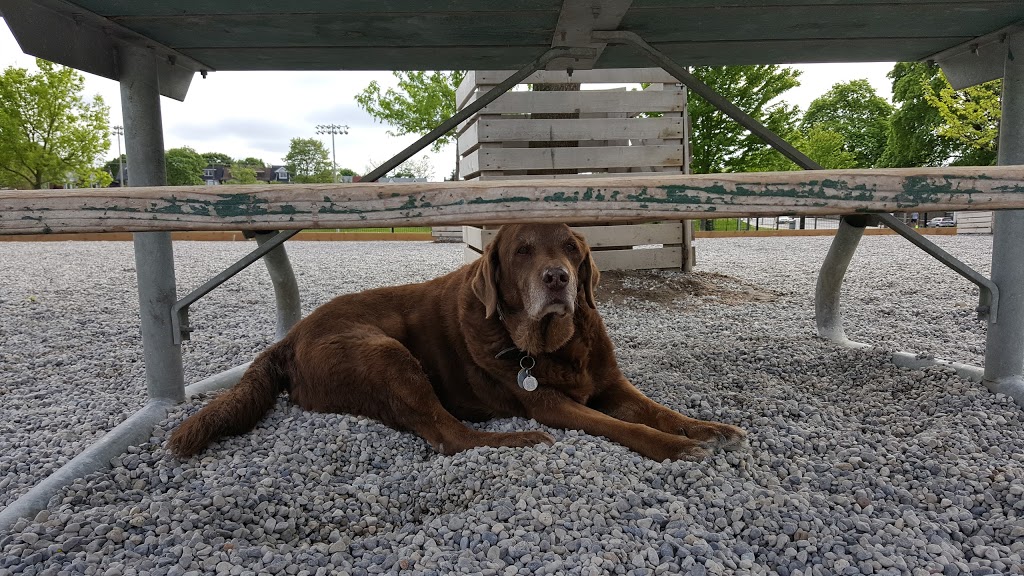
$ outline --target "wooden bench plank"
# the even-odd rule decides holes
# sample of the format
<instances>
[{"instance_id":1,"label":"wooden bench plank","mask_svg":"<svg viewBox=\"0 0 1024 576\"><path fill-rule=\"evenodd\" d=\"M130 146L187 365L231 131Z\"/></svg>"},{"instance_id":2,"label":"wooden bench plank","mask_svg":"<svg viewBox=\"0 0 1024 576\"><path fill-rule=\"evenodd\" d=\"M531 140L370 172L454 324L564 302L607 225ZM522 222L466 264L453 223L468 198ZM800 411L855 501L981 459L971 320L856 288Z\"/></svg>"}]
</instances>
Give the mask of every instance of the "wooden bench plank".
<instances>
[{"instance_id":1,"label":"wooden bench plank","mask_svg":"<svg viewBox=\"0 0 1024 576\"><path fill-rule=\"evenodd\" d=\"M628 113L651 112L682 112L683 104L679 92L671 91L641 91L630 93L626 99L623 92L619 90L582 90L561 92L509 92L501 96L482 110L480 114L516 114L609 112Z\"/></svg>"},{"instance_id":2,"label":"wooden bench plank","mask_svg":"<svg viewBox=\"0 0 1024 576\"><path fill-rule=\"evenodd\" d=\"M477 172L491 170L509 171L513 170L618 168L644 164L651 166L677 166L682 164L683 148L680 144L654 146L615 146L593 147L539 148L480 148L475 155L464 158L460 168L467 176L471 176Z\"/></svg>"},{"instance_id":3,"label":"wooden bench plank","mask_svg":"<svg viewBox=\"0 0 1024 576\"><path fill-rule=\"evenodd\" d=\"M838 170L696 175L672 174L638 177L625 175L585 179L378 184L374 183L164 187L55 190L0 190L0 234L113 231L279 229L495 224L519 221L583 223L670 220L707 217L852 214L874 212L925 212L1024 209L1024 166Z\"/></svg>"},{"instance_id":4,"label":"wooden bench plank","mask_svg":"<svg viewBox=\"0 0 1024 576\"><path fill-rule=\"evenodd\" d=\"M627 246L630 250L634 245L674 244L678 245L683 242L682 230L683 226L681 222L649 223L630 225L604 226L574 226L573 230L583 235L592 249L613 248ZM462 237L466 244L479 252L490 243L498 229L485 229L469 226L463 226Z\"/></svg>"},{"instance_id":5,"label":"wooden bench plank","mask_svg":"<svg viewBox=\"0 0 1024 576\"><path fill-rule=\"evenodd\" d=\"M681 139L684 134L682 118L662 117L658 118L594 118L572 119L480 119L476 124L473 137L460 138L460 150L467 150L478 142L537 141L593 141L623 139Z\"/></svg>"},{"instance_id":6,"label":"wooden bench plank","mask_svg":"<svg viewBox=\"0 0 1024 576\"><path fill-rule=\"evenodd\" d=\"M564 70L547 70L535 72L525 80L523 84L547 83L624 84L659 83L678 83L677 79L661 68L603 68L605 69L581 70L577 69L570 75ZM477 86L497 85L512 75L515 71L505 71L483 70L476 71L473 78Z\"/></svg>"}]
</instances>

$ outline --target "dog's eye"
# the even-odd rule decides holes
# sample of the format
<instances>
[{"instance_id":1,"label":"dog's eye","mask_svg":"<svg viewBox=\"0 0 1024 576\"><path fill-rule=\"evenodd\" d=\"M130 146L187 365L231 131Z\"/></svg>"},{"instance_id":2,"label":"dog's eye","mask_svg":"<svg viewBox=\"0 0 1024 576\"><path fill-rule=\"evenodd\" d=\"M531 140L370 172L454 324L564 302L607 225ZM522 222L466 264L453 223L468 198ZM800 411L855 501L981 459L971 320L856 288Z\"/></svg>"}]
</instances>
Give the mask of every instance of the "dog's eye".
<instances>
[{"instance_id":1,"label":"dog's eye","mask_svg":"<svg viewBox=\"0 0 1024 576\"><path fill-rule=\"evenodd\" d=\"M531 247L528 245L522 245L517 249L516 254L521 255L529 255L531 252Z\"/></svg>"},{"instance_id":2,"label":"dog's eye","mask_svg":"<svg viewBox=\"0 0 1024 576\"><path fill-rule=\"evenodd\" d=\"M574 253L579 251L579 249L578 245L574 242L568 242L565 247L566 251L570 253Z\"/></svg>"}]
</instances>

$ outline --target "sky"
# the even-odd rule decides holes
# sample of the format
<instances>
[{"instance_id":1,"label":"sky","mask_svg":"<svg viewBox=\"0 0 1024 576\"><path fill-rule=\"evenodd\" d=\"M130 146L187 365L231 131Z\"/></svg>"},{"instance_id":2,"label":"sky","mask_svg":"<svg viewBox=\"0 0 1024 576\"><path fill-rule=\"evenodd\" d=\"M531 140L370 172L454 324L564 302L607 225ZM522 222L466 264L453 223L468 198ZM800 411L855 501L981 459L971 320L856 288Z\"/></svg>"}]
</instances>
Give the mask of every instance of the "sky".
<instances>
[{"instance_id":1,"label":"sky","mask_svg":"<svg viewBox=\"0 0 1024 576\"><path fill-rule=\"evenodd\" d=\"M415 135L396 137L387 134L389 127L378 122L357 106L354 97L374 79L384 88L395 85L391 72L211 72L205 80L196 74L184 102L161 97L165 148L189 146L200 152L222 152L236 158L255 157L273 164L281 163L292 137L320 137L330 152L331 136L315 134L317 124L343 124L349 126L348 134L335 137L334 150L339 168L349 168L361 174L397 153L417 139ZM867 79L881 96L891 98L891 85L886 75L893 63L864 63L860 64L820 64L794 65L803 72L800 86L787 92L783 99L806 110L809 103L836 83L862 78ZM119 85L116 81L84 73L86 95L100 94L110 109L111 126L122 124ZM0 18L0 69L12 66L34 69L34 59L22 52L4 21ZM455 163L454 144L436 153L426 152L434 167L433 180L439 180L452 174ZM112 136L108 159L117 158L117 138Z\"/></svg>"}]
</instances>

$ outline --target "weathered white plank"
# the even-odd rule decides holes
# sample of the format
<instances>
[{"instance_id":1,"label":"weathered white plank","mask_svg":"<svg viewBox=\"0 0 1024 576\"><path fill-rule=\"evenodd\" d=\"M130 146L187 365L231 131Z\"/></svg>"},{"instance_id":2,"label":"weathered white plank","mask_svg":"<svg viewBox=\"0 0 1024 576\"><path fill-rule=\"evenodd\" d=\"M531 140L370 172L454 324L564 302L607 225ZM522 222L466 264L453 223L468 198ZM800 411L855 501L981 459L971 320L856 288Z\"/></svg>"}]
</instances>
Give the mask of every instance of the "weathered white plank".
<instances>
[{"instance_id":1,"label":"weathered white plank","mask_svg":"<svg viewBox=\"0 0 1024 576\"><path fill-rule=\"evenodd\" d=\"M626 167L643 164L650 166L678 166L682 164L683 147L679 145L663 145L661 146L622 146L555 148L480 148L475 155L477 158L477 170L530 170L563 169L588 169ZM471 162L467 162L466 175L474 174L470 170Z\"/></svg>"},{"instance_id":2,"label":"weathered white plank","mask_svg":"<svg viewBox=\"0 0 1024 576\"><path fill-rule=\"evenodd\" d=\"M492 224L521 221L582 223L654 221L706 217L849 214L871 212L928 212L1024 209L1024 166L995 166L860 170L836 170L694 175L674 174L642 177L614 176L597 179L486 181L386 184L373 183L163 187L60 190L0 191L0 234L109 231L281 229Z\"/></svg>"},{"instance_id":3,"label":"weathered white plank","mask_svg":"<svg viewBox=\"0 0 1024 576\"><path fill-rule=\"evenodd\" d=\"M574 70L571 76L564 70L550 70L537 72L528 77L524 83L532 84L537 83L551 83L560 84L571 83L594 84L602 83L619 84L664 83L675 84L679 81L661 68L608 68L608 69ZM507 71L484 70L474 72L475 86L490 86L499 84L515 72Z\"/></svg>"},{"instance_id":4,"label":"weathered white plank","mask_svg":"<svg viewBox=\"0 0 1024 576\"><path fill-rule=\"evenodd\" d=\"M585 237L589 246L593 248L611 248L658 244L682 244L683 227L681 222L670 222L668 223L632 224L608 226L573 226L572 229ZM497 232L497 229L486 229L470 226L463 226L463 242L479 251L489 244Z\"/></svg>"},{"instance_id":5,"label":"weathered white plank","mask_svg":"<svg viewBox=\"0 0 1024 576\"><path fill-rule=\"evenodd\" d=\"M629 247L641 245L666 244L673 244L680 245L683 241L683 226L681 222L604 226L587 226L573 227L573 229L584 236L591 247L595 248L618 247Z\"/></svg>"},{"instance_id":6,"label":"weathered white plank","mask_svg":"<svg viewBox=\"0 0 1024 576\"><path fill-rule=\"evenodd\" d=\"M681 268L683 264L683 252L681 246L657 248L608 250L596 250L591 253L599 270L628 270ZM464 248L464 263L471 263L481 256L482 251L468 244Z\"/></svg>"},{"instance_id":7,"label":"weathered white plank","mask_svg":"<svg viewBox=\"0 0 1024 576\"><path fill-rule=\"evenodd\" d=\"M478 76L479 72L471 70L466 72L462 81L456 89L456 106L459 111L468 103L469 99L476 92L478 85ZM510 70L505 78L511 76L514 72Z\"/></svg>"},{"instance_id":8,"label":"weathered white plank","mask_svg":"<svg viewBox=\"0 0 1024 576\"><path fill-rule=\"evenodd\" d=\"M631 172L626 169L620 171L612 172L601 172L578 174L536 175L512 175L490 176L479 176L481 180L497 181L520 180L527 178L534 180L577 179L603 178L629 176L631 177L664 175L667 172L640 172L642 171ZM677 174L681 171L677 169L673 172ZM666 170L670 169L671 167L666 168Z\"/></svg>"},{"instance_id":9,"label":"weathered white plank","mask_svg":"<svg viewBox=\"0 0 1024 576\"><path fill-rule=\"evenodd\" d=\"M955 216L957 224L957 234L992 234L993 213L989 212L957 212Z\"/></svg>"},{"instance_id":10,"label":"weathered white plank","mask_svg":"<svg viewBox=\"0 0 1024 576\"><path fill-rule=\"evenodd\" d=\"M484 229L479 227L469 226L462 226L462 236L463 240L468 246L480 251L489 244L497 230L495 229Z\"/></svg>"},{"instance_id":11,"label":"weathered white plank","mask_svg":"<svg viewBox=\"0 0 1024 576\"><path fill-rule=\"evenodd\" d=\"M601 250L592 252L595 263L599 270L633 270L656 269L681 269L683 262L683 252L680 246L653 248L622 250Z\"/></svg>"},{"instance_id":12,"label":"weathered white plank","mask_svg":"<svg viewBox=\"0 0 1024 576\"><path fill-rule=\"evenodd\" d=\"M684 131L682 118L660 118L611 118L539 120L529 119L481 119L478 123L478 141L483 142L526 141L585 141L627 139L681 139Z\"/></svg>"},{"instance_id":13,"label":"weathered white plank","mask_svg":"<svg viewBox=\"0 0 1024 576\"><path fill-rule=\"evenodd\" d=\"M637 113L642 112L680 112L684 106L678 91L617 91L583 90L561 92L508 92L497 99L482 110L482 114L570 113L609 112Z\"/></svg>"}]
</instances>

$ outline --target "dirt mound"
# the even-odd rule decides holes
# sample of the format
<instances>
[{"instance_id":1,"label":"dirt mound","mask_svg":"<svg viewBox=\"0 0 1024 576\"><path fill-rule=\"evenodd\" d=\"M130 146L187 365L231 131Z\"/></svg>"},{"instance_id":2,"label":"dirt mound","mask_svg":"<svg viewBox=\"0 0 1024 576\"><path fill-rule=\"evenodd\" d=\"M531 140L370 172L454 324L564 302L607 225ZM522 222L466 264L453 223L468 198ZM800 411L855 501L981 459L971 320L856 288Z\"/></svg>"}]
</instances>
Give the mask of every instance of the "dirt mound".
<instances>
[{"instance_id":1,"label":"dirt mound","mask_svg":"<svg viewBox=\"0 0 1024 576\"><path fill-rule=\"evenodd\" d=\"M611 271L602 272L596 296L600 301L619 304L633 298L664 305L684 306L695 299L705 300L710 299L732 305L754 302L771 302L776 300L779 294L732 277L716 273L706 272L684 273L680 271L657 270Z\"/></svg>"}]
</instances>

